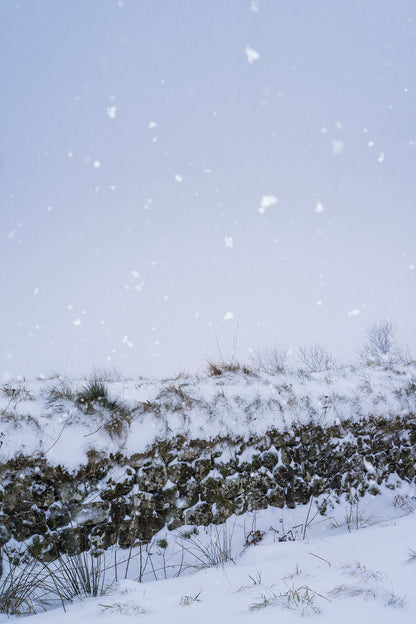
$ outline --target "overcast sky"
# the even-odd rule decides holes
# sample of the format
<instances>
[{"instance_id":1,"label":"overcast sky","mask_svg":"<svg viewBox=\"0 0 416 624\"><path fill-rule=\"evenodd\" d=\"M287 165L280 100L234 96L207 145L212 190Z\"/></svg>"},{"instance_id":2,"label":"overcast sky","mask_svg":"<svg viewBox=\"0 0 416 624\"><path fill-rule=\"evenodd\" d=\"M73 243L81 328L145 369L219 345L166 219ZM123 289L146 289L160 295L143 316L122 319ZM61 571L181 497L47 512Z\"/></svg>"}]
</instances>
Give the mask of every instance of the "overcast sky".
<instances>
[{"instance_id":1,"label":"overcast sky","mask_svg":"<svg viewBox=\"0 0 416 624\"><path fill-rule=\"evenodd\" d=\"M398 337L416 349L416 6L412 0L166 0L0 0L0 242L0 376L63 373L84 374L98 367L118 367L123 374L164 375L204 366L206 358L219 358L217 342L227 359L238 331L236 357L246 361L251 348L281 344L292 350L303 344L321 342L342 359L354 358L372 322L389 318L399 326Z\"/></svg>"}]
</instances>

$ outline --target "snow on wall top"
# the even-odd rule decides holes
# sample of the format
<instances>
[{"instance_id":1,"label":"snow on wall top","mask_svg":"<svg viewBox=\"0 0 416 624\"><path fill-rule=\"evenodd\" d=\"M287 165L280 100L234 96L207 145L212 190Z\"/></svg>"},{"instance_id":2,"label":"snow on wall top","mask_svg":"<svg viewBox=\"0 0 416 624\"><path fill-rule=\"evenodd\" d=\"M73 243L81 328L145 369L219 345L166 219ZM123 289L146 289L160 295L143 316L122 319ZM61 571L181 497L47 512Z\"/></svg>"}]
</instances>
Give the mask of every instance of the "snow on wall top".
<instances>
[{"instance_id":1,"label":"snow on wall top","mask_svg":"<svg viewBox=\"0 0 416 624\"><path fill-rule=\"evenodd\" d=\"M311 422L325 426L347 419L357 420L371 416L387 418L416 412L416 366L411 364L393 369L379 366L331 370L319 373L295 371L272 375L256 371L244 372L240 369L215 376L183 376L166 380L143 379L114 381L98 380L95 394L88 395L91 380L59 378L12 382L0 388L0 463L5 462L17 455L44 455L51 464L60 464L71 471L87 461L87 452L92 449L108 453L121 452L126 455L143 452L157 440L170 438L180 434L190 438L212 439L216 437L261 435L271 428L290 430L293 425Z\"/></svg>"}]
</instances>

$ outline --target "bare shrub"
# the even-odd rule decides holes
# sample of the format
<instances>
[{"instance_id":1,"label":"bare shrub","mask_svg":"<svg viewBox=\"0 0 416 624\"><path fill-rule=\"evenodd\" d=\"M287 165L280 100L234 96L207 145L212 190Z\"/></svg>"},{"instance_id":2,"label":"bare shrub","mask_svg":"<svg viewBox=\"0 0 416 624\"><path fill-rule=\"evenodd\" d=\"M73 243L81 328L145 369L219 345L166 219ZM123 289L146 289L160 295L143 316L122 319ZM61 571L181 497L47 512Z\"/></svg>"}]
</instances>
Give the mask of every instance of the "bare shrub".
<instances>
[{"instance_id":1,"label":"bare shrub","mask_svg":"<svg viewBox=\"0 0 416 624\"><path fill-rule=\"evenodd\" d=\"M276 374L285 372L287 364L287 352L279 346L266 349L257 349L255 353L251 357L254 367L267 374Z\"/></svg>"},{"instance_id":2,"label":"bare shrub","mask_svg":"<svg viewBox=\"0 0 416 624\"><path fill-rule=\"evenodd\" d=\"M318 343L314 345L308 345L300 347L299 352L299 359L306 368L308 372L321 372L332 369L336 366L336 358L324 347Z\"/></svg>"},{"instance_id":3,"label":"bare shrub","mask_svg":"<svg viewBox=\"0 0 416 624\"><path fill-rule=\"evenodd\" d=\"M383 365L403 362L404 358L402 351L395 338L396 328L394 324L390 321L381 321L370 326L367 332L367 341L360 353L361 362L367 365L375 364L376 365Z\"/></svg>"}]
</instances>

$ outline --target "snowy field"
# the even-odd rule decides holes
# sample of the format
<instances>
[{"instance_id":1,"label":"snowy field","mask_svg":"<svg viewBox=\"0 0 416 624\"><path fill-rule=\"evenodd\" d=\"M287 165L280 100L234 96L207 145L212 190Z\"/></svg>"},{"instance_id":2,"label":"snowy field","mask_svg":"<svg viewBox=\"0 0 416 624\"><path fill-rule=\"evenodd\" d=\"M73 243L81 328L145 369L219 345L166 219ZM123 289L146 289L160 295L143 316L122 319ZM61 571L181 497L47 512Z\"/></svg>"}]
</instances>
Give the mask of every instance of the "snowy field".
<instances>
[{"instance_id":1,"label":"snowy field","mask_svg":"<svg viewBox=\"0 0 416 624\"><path fill-rule=\"evenodd\" d=\"M323 517L303 505L291 510L270 509L230 519L225 527L199 528L199 533L187 538L188 543L185 562L192 553L199 555L189 567L184 565L180 576L140 583L133 580L115 580L111 563L108 568L103 595L94 598L76 599L64 611L61 607L26 618L27 623L58 624L90 622L113 623L143 620L156 623L213 622L241 623L246 622L295 622L310 615L315 621L348 624L354 621L384 624L413 624L416 620L416 487L403 485L394 491L385 489L382 495L375 497L368 495L354 507L346 501L342 501ZM219 546L216 552L227 550L232 559L221 565L213 565L208 556L208 545L214 542ZM137 559L131 559L129 576L137 572ZM0 622L15 621L2 614ZM174 537L171 533L166 540L171 542ZM288 536L286 541L278 541L284 535Z\"/></svg>"}]
</instances>

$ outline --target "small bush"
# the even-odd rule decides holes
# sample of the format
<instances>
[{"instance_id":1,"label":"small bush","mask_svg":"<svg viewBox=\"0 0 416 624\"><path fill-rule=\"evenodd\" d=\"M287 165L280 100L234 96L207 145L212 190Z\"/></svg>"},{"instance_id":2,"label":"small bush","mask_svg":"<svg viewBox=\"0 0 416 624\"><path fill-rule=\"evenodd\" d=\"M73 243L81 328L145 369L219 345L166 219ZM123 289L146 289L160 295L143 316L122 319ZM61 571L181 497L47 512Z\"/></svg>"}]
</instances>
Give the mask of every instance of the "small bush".
<instances>
[{"instance_id":1,"label":"small bush","mask_svg":"<svg viewBox=\"0 0 416 624\"><path fill-rule=\"evenodd\" d=\"M378 323L374 323L367 331L367 342L364 346L360 354L361 362L366 365L379 365L398 364L404 362L404 357L402 351L395 338L396 328L392 322L388 321L383 321Z\"/></svg>"},{"instance_id":2,"label":"small bush","mask_svg":"<svg viewBox=\"0 0 416 624\"><path fill-rule=\"evenodd\" d=\"M312 373L317 372L321 372L335 368L336 365L336 361L333 355L324 347L316 343L315 345L303 346L299 349L299 359L306 368L308 372Z\"/></svg>"},{"instance_id":3,"label":"small bush","mask_svg":"<svg viewBox=\"0 0 416 624\"><path fill-rule=\"evenodd\" d=\"M274 347L267 349L259 349L252 355L251 359L255 368L264 373L273 375L285 372L287 365L287 358L288 360L287 352L279 347Z\"/></svg>"}]
</instances>

